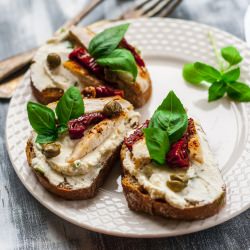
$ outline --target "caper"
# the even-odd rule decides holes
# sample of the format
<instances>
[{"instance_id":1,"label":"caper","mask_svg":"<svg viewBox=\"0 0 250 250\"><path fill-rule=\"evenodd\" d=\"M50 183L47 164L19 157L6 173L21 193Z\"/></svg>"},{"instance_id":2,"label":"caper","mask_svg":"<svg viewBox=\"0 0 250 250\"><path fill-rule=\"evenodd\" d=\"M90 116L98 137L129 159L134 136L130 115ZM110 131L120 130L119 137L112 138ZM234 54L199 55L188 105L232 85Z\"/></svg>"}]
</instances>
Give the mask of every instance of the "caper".
<instances>
[{"instance_id":1,"label":"caper","mask_svg":"<svg viewBox=\"0 0 250 250\"><path fill-rule=\"evenodd\" d=\"M171 190L175 192L179 192L181 191L187 186L188 180L187 176L185 174L181 174L177 175L176 174L172 174L171 176L170 174L170 180L167 181L167 185Z\"/></svg>"},{"instance_id":2,"label":"caper","mask_svg":"<svg viewBox=\"0 0 250 250\"><path fill-rule=\"evenodd\" d=\"M57 143L50 143L46 144L42 144L42 153L48 158L56 157L56 156L60 154L60 151L61 145Z\"/></svg>"},{"instance_id":3,"label":"caper","mask_svg":"<svg viewBox=\"0 0 250 250\"><path fill-rule=\"evenodd\" d=\"M144 174L149 178L150 178L153 172L153 169L151 167L147 166L144 168Z\"/></svg>"},{"instance_id":4,"label":"caper","mask_svg":"<svg viewBox=\"0 0 250 250\"><path fill-rule=\"evenodd\" d=\"M49 68L54 69L58 67L61 63L61 59L59 55L56 53L49 53L47 57L47 61Z\"/></svg>"},{"instance_id":5,"label":"caper","mask_svg":"<svg viewBox=\"0 0 250 250\"><path fill-rule=\"evenodd\" d=\"M188 182L188 178L186 174L171 174L170 177L171 181L172 180L180 181L186 183Z\"/></svg>"},{"instance_id":6,"label":"caper","mask_svg":"<svg viewBox=\"0 0 250 250\"><path fill-rule=\"evenodd\" d=\"M119 115L122 111L122 107L119 102L115 101L111 101L109 102L104 106L103 110L103 114L107 116L107 117L111 117Z\"/></svg>"}]
</instances>

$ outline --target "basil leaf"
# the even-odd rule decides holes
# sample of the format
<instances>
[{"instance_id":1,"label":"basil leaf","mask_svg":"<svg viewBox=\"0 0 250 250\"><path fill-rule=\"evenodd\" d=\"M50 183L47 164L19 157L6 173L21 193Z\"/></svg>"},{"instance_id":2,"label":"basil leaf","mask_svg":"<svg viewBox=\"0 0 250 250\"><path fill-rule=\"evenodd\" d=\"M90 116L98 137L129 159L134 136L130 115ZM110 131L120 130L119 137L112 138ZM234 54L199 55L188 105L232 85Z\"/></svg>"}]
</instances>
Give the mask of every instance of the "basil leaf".
<instances>
[{"instance_id":1,"label":"basil leaf","mask_svg":"<svg viewBox=\"0 0 250 250\"><path fill-rule=\"evenodd\" d=\"M66 125L69 120L77 118L83 114L84 112L84 105L82 97L79 89L73 86L66 91L59 101L56 108L56 112L58 120L60 125Z\"/></svg>"},{"instance_id":2,"label":"basil leaf","mask_svg":"<svg viewBox=\"0 0 250 250\"><path fill-rule=\"evenodd\" d=\"M236 101L243 102L249 102L250 100L250 88L247 84L238 82L233 82L235 83L229 83L227 89L227 93L230 98Z\"/></svg>"},{"instance_id":3,"label":"basil leaf","mask_svg":"<svg viewBox=\"0 0 250 250\"><path fill-rule=\"evenodd\" d=\"M134 80L136 79L137 75L138 72L136 63L134 57L131 52L125 49L115 49L115 50L110 53L110 54L104 57L99 58L96 60L97 64L101 65L102 66L107 67L112 70L117 71L124 71L129 73L133 76Z\"/></svg>"},{"instance_id":4,"label":"basil leaf","mask_svg":"<svg viewBox=\"0 0 250 250\"><path fill-rule=\"evenodd\" d=\"M168 132L170 142L172 143L179 140L182 136L186 130L188 125L188 118L186 112L186 111L178 97L177 97L173 91L170 91L166 98L164 99L162 103L157 109L153 115L150 122L149 127L162 128L160 129L164 130Z\"/></svg>"},{"instance_id":5,"label":"basil leaf","mask_svg":"<svg viewBox=\"0 0 250 250\"><path fill-rule=\"evenodd\" d=\"M182 75L183 73L183 78L188 82L190 83L197 84L201 83L202 80L205 80L203 78L195 68L193 63L189 64L185 64L183 68Z\"/></svg>"},{"instance_id":6,"label":"basil leaf","mask_svg":"<svg viewBox=\"0 0 250 250\"><path fill-rule=\"evenodd\" d=\"M106 29L100 33L95 36L90 42L89 44L88 51L94 58L97 58L102 57L108 55L116 49L124 36L129 26L128 22L127 24L124 24Z\"/></svg>"},{"instance_id":7,"label":"basil leaf","mask_svg":"<svg viewBox=\"0 0 250 250\"><path fill-rule=\"evenodd\" d=\"M60 135L64 133L68 130L68 128L64 123L62 126L61 124L58 128L58 134L60 134Z\"/></svg>"},{"instance_id":8,"label":"basil leaf","mask_svg":"<svg viewBox=\"0 0 250 250\"><path fill-rule=\"evenodd\" d=\"M170 148L170 145L167 132L162 130L159 128L145 128L143 131L145 136L146 142L147 147L149 151L151 159L152 159L157 163L161 165L163 165L165 162L166 155Z\"/></svg>"},{"instance_id":9,"label":"basil leaf","mask_svg":"<svg viewBox=\"0 0 250 250\"><path fill-rule=\"evenodd\" d=\"M232 66L233 65L235 65L241 62L243 59L240 54L238 50L235 47L231 46L227 46L229 47L225 47L221 49L221 54L224 59Z\"/></svg>"},{"instance_id":10,"label":"basil leaf","mask_svg":"<svg viewBox=\"0 0 250 250\"><path fill-rule=\"evenodd\" d=\"M38 134L36 138L36 143L43 144L50 143L56 141L56 140L58 137L56 133L51 135Z\"/></svg>"},{"instance_id":11,"label":"basil leaf","mask_svg":"<svg viewBox=\"0 0 250 250\"><path fill-rule=\"evenodd\" d=\"M238 67L236 68L231 70L223 74L222 77L225 82L233 82L237 81L240 76L240 68Z\"/></svg>"},{"instance_id":12,"label":"basil leaf","mask_svg":"<svg viewBox=\"0 0 250 250\"><path fill-rule=\"evenodd\" d=\"M55 115L54 111L47 107L38 103L28 102L27 106L28 118L30 123L32 127L38 134L51 135L55 134L56 132L56 126Z\"/></svg>"},{"instance_id":13,"label":"basil leaf","mask_svg":"<svg viewBox=\"0 0 250 250\"><path fill-rule=\"evenodd\" d=\"M209 95L208 100L209 102L214 101L221 98L222 97L223 97L227 90L227 84L225 82L221 81L217 82L216 82L211 85L209 89Z\"/></svg>"},{"instance_id":14,"label":"basil leaf","mask_svg":"<svg viewBox=\"0 0 250 250\"><path fill-rule=\"evenodd\" d=\"M203 63L197 62L194 63L194 68L203 79L204 80L210 83L221 80L221 74L218 70L211 66Z\"/></svg>"}]
</instances>

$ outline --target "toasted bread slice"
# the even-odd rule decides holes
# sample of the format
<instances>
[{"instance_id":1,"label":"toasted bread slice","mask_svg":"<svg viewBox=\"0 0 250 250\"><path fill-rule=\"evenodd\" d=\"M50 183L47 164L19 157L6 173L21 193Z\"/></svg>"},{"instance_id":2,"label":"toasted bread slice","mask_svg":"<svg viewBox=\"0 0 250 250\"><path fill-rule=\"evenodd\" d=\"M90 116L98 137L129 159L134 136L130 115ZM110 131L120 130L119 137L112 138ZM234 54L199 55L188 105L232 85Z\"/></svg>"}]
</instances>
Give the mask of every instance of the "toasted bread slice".
<instances>
[{"instance_id":1,"label":"toasted bread slice","mask_svg":"<svg viewBox=\"0 0 250 250\"><path fill-rule=\"evenodd\" d=\"M191 159L191 165L187 170L175 168L175 169L165 166L160 167L151 162L145 161L149 156L144 138L136 143L142 145L135 147L130 151L124 143L121 150L121 159L123 172L122 181L123 190L130 209L140 212L144 212L153 215L159 215L168 218L188 220L203 219L218 213L225 203L225 197L226 193L225 186L219 171L216 165L202 129L200 125L196 124L197 132L193 137L199 138L201 144L199 145L200 149L194 148L200 153L202 148L203 162L196 161L201 159L201 157L197 158L197 154ZM170 179L170 175L183 175L184 173L188 178L187 184L183 190L174 191L168 187L167 183ZM143 159L138 166L138 161L140 154ZM189 145L189 150L193 150L193 143ZM140 149L140 152L133 152Z\"/></svg>"},{"instance_id":2,"label":"toasted bread slice","mask_svg":"<svg viewBox=\"0 0 250 250\"><path fill-rule=\"evenodd\" d=\"M133 106L125 100L119 97L108 97L110 98L85 99L85 113L100 112L108 101L115 100L121 104L123 111L119 116L107 119L107 118L93 126L88 128L81 139L71 140L68 135L62 136L55 142L60 145L60 153L51 158L47 157L41 145L35 142L36 134L33 132L27 143L26 150L27 159L29 164L42 186L51 192L63 198L72 200L83 199L87 199L93 197L97 193L98 189L104 182L107 176L119 155L121 146L125 133L129 131L138 124L139 114L133 111ZM53 103L48 106L53 109L56 107L56 103Z\"/></svg>"},{"instance_id":3,"label":"toasted bread slice","mask_svg":"<svg viewBox=\"0 0 250 250\"><path fill-rule=\"evenodd\" d=\"M33 93L37 100L42 103L45 104L58 100L69 86L76 85L82 90L85 86L91 86L106 85L108 81L114 83L114 87L124 90L125 98L133 104L136 108L144 105L151 96L152 88L151 80L147 68L138 66L138 75L136 80L134 83L126 74L120 73L115 74L113 73L105 74L105 80L97 77L79 64L68 59L68 55L72 50L69 46L69 41L74 43L75 45L87 48L90 40L96 34L87 28L72 27L61 39L55 39L51 40L40 48L33 59L33 63L31 66L31 85ZM54 52L60 55L61 59L61 64L57 69L53 70L48 67L46 61L47 55L52 52Z\"/></svg>"}]
</instances>

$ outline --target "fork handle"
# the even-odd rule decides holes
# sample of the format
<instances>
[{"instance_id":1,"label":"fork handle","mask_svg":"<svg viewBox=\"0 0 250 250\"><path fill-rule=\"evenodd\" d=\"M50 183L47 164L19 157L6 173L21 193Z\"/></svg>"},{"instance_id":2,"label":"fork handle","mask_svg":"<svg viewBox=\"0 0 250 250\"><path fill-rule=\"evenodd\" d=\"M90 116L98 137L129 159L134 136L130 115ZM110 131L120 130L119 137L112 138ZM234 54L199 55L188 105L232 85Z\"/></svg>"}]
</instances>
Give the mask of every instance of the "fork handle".
<instances>
[{"instance_id":1,"label":"fork handle","mask_svg":"<svg viewBox=\"0 0 250 250\"><path fill-rule=\"evenodd\" d=\"M38 48L35 48L25 52L6 59L0 62L0 82L1 82L8 77L15 73L19 70L30 64L35 52L36 52ZM102 0L93 0L84 8L74 17L70 20L65 23L59 30L62 28L68 28L79 23L82 19L84 17L89 13L102 2L104 1Z\"/></svg>"},{"instance_id":2,"label":"fork handle","mask_svg":"<svg viewBox=\"0 0 250 250\"><path fill-rule=\"evenodd\" d=\"M9 76L10 76L19 70L30 64L34 54L36 52L37 48L36 48L25 52L6 59L0 62L0 82L2 81Z\"/></svg>"}]
</instances>

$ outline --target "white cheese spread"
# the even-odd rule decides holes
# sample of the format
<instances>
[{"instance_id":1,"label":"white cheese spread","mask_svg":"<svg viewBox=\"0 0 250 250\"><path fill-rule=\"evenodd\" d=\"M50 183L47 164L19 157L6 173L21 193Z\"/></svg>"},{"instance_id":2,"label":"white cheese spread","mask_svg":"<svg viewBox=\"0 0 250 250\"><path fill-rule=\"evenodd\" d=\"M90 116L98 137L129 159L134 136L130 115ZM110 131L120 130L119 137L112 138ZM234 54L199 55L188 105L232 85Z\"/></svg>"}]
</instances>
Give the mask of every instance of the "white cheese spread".
<instances>
[{"instance_id":1,"label":"white cheese spread","mask_svg":"<svg viewBox=\"0 0 250 250\"><path fill-rule=\"evenodd\" d=\"M63 41L58 43L49 43L44 45L38 50L33 59L34 63L31 66L31 78L34 85L39 91L41 91L47 88L53 88L57 87L64 90L73 85L78 81L77 77L75 76L63 66L63 63L68 60L68 55L72 50L68 41ZM61 59L61 65L54 69L50 69L47 64L47 57L49 53L57 53Z\"/></svg>"}]
</instances>

